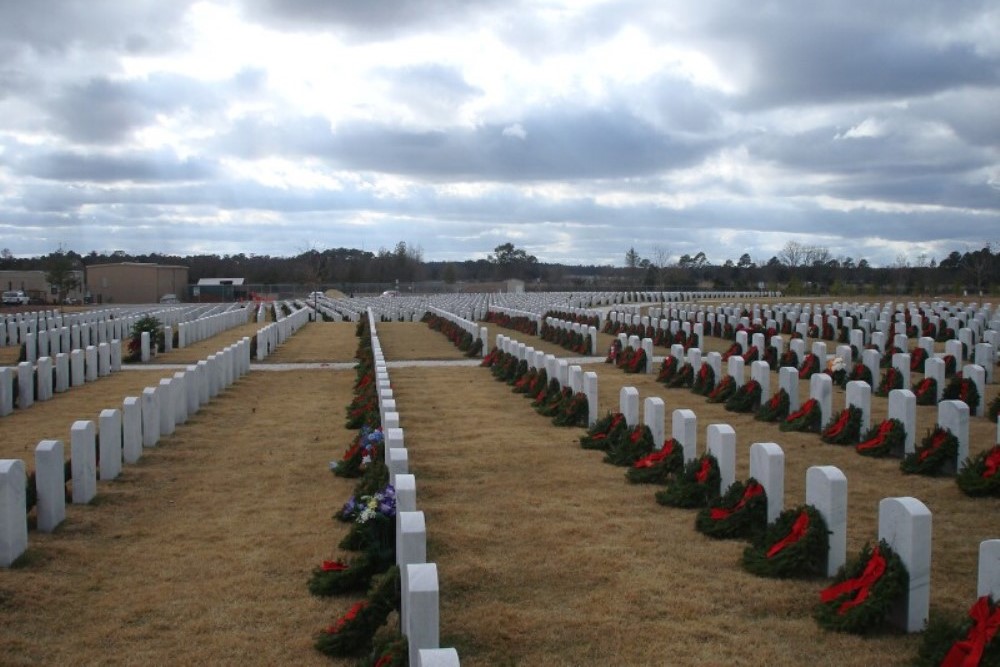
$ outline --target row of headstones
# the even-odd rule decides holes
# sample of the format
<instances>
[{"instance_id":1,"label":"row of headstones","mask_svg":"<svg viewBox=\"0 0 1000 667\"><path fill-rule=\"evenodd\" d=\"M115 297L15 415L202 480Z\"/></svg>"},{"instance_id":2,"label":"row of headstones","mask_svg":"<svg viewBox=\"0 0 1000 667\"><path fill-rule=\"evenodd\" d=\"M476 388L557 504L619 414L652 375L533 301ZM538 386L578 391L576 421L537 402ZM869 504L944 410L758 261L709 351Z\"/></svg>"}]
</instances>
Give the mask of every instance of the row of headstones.
<instances>
[{"instance_id":1,"label":"row of headstones","mask_svg":"<svg viewBox=\"0 0 1000 667\"><path fill-rule=\"evenodd\" d=\"M589 338L590 344L586 354L593 355L598 355L598 331L597 327L589 326L552 317L548 317L545 322L550 326L570 331ZM651 352L648 357L648 359L652 359Z\"/></svg>"},{"instance_id":2,"label":"row of headstones","mask_svg":"<svg viewBox=\"0 0 1000 667\"><path fill-rule=\"evenodd\" d=\"M879 505L878 537L885 540L901 558L909 573L909 587L901 608L896 610L892 620L906 632L923 631L928 618L930 593L931 514L922 502L912 497L884 498ZM833 466L811 466L806 473L806 503L815 507L824 519L830 532L826 576L833 576L846 560L847 512L847 479L841 470ZM749 475L757 480L767 492L767 522L773 522L784 509L784 452L776 442L752 443L749 452ZM706 430L706 451L718 460L720 472L720 491L724 491L735 481L736 437L734 429L727 424L710 424ZM685 463L697 458L697 417L692 410L678 409L672 413L672 436L682 447ZM663 448L665 404L660 397L647 397L643 403L642 423L651 429L657 449ZM980 586L986 578L995 593L1000 591L1000 539L987 547L981 547ZM639 424L639 393L635 387L623 387L620 392L619 409L631 427ZM990 557L983 558L983 548Z\"/></svg>"},{"instance_id":3,"label":"row of headstones","mask_svg":"<svg viewBox=\"0 0 1000 667\"><path fill-rule=\"evenodd\" d=\"M39 357L35 363L27 361L21 362L16 367L0 367L0 416L10 415L14 409L14 377L18 382L17 409L27 409L34 404L36 397L39 402L49 401L54 395L99 379L121 370L122 365L121 342L117 339L94 346L90 345L85 350L75 349L69 354L61 352L56 355L54 360L47 356Z\"/></svg>"},{"instance_id":4,"label":"row of headstones","mask_svg":"<svg viewBox=\"0 0 1000 667\"><path fill-rule=\"evenodd\" d=\"M74 421L70 431L72 498L74 504L89 504L97 494L97 480L110 481L118 477L124 464L134 464L140 459L144 448L156 447L162 436L173 435L177 424L183 424L206 404L250 370L249 338L244 339L160 381L158 385L144 388L141 397L125 397L121 409L104 409L98 419L99 436L93 420ZM28 539L26 504L26 471L24 461L17 459L0 460L0 567L8 567L27 549ZM43 440L35 448L36 515L38 531L51 532L66 518L65 497L64 446L61 440Z\"/></svg>"},{"instance_id":5,"label":"row of headstones","mask_svg":"<svg viewBox=\"0 0 1000 667\"><path fill-rule=\"evenodd\" d=\"M395 533L397 562L400 571L401 589L400 628L408 640L409 664L425 667L454 667L460 664L455 648L440 648L439 587L437 565L426 561L427 530L424 513L416 508L416 477L409 472L409 458L389 378L386 361L378 338L375 312L370 308L367 313L369 323L381 424L385 435L385 460L389 473L389 481L396 493Z\"/></svg>"},{"instance_id":6,"label":"row of headstones","mask_svg":"<svg viewBox=\"0 0 1000 667\"><path fill-rule=\"evenodd\" d=\"M593 425L598 419L597 413L598 401L598 374L592 371L584 372L580 365L570 365L566 359L561 359L529 346L503 334L498 334L495 339L497 349L505 353L513 355L520 361L525 361L529 369L545 370L548 380L557 379L560 389L569 388L573 394L584 393L588 402L588 426Z\"/></svg>"},{"instance_id":7,"label":"row of headstones","mask_svg":"<svg viewBox=\"0 0 1000 667\"><path fill-rule=\"evenodd\" d=\"M25 312L0 316L0 346L14 346L25 342L28 334L36 334L42 331L50 332L74 326L91 330L90 325L94 325L126 316L130 311L115 309L104 309L65 314L55 310Z\"/></svg>"},{"instance_id":8,"label":"row of headstones","mask_svg":"<svg viewBox=\"0 0 1000 667\"><path fill-rule=\"evenodd\" d=\"M471 335L473 340L480 340L482 343L482 356L485 357L488 352L488 329L485 327L480 327L476 321L465 319L458 316L449 311L433 307L429 307L429 311L438 316L448 320Z\"/></svg>"},{"instance_id":9,"label":"row of headstones","mask_svg":"<svg viewBox=\"0 0 1000 667\"><path fill-rule=\"evenodd\" d=\"M257 333L256 360L263 361L291 336L309 322L309 309L300 309L261 328Z\"/></svg>"},{"instance_id":10,"label":"row of headstones","mask_svg":"<svg viewBox=\"0 0 1000 667\"><path fill-rule=\"evenodd\" d=\"M253 311L249 308L240 308L197 318L191 321L180 322L176 325L178 330L178 348L184 348L233 328L247 324L251 321ZM170 351L172 344L172 327L168 325L164 327L166 347L166 351Z\"/></svg>"}]
</instances>

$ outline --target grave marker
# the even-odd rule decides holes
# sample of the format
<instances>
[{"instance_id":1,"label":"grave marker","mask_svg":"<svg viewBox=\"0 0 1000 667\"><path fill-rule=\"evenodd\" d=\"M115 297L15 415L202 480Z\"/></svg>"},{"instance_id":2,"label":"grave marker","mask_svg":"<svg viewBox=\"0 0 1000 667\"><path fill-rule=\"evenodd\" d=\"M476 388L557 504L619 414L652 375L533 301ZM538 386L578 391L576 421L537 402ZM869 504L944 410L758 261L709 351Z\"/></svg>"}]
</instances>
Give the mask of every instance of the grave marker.
<instances>
[{"instance_id":1,"label":"grave marker","mask_svg":"<svg viewBox=\"0 0 1000 667\"><path fill-rule=\"evenodd\" d=\"M72 482L72 503L77 504L88 504L96 495L97 469L95 427L93 422L80 420L73 423L71 427L71 460Z\"/></svg>"},{"instance_id":2,"label":"grave marker","mask_svg":"<svg viewBox=\"0 0 1000 667\"><path fill-rule=\"evenodd\" d=\"M37 498L36 513L38 531L50 533L64 521L66 513L65 508L65 482L64 449L62 441L56 440L41 440L35 448L36 490Z\"/></svg>"},{"instance_id":3,"label":"grave marker","mask_svg":"<svg viewBox=\"0 0 1000 667\"><path fill-rule=\"evenodd\" d=\"M707 428L707 451L717 459L720 471L720 490L723 494L735 481L735 458L736 436L734 429L729 424L710 424Z\"/></svg>"},{"instance_id":4,"label":"grave marker","mask_svg":"<svg viewBox=\"0 0 1000 667\"><path fill-rule=\"evenodd\" d=\"M823 517L830 532L827 565L827 577L833 577L846 560L847 516L847 478L840 469L834 466L813 466L807 469L806 484L806 503L815 507Z\"/></svg>"},{"instance_id":5,"label":"grave marker","mask_svg":"<svg viewBox=\"0 0 1000 667\"><path fill-rule=\"evenodd\" d=\"M23 461L15 459L1 459L0 464L0 567L8 568L23 554L27 547L27 515L25 511L26 503L26 473Z\"/></svg>"},{"instance_id":6,"label":"grave marker","mask_svg":"<svg viewBox=\"0 0 1000 667\"><path fill-rule=\"evenodd\" d=\"M884 498L879 504L878 537L886 541L903 562L909 574L909 587L904 599L890 614L890 621L908 633L921 632L926 625L929 609L930 587L931 539L931 512L921 501L911 497Z\"/></svg>"},{"instance_id":7,"label":"grave marker","mask_svg":"<svg viewBox=\"0 0 1000 667\"><path fill-rule=\"evenodd\" d=\"M896 389L889 392L888 400L888 418L899 420L903 425L906 433L904 443L904 455L915 452L916 428L916 397L910 389Z\"/></svg>"},{"instance_id":8,"label":"grave marker","mask_svg":"<svg viewBox=\"0 0 1000 667\"><path fill-rule=\"evenodd\" d=\"M764 487L767 497L767 518L769 524L774 522L783 509L784 483L784 452L778 444L772 442L752 444L750 450L750 476L754 478Z\"/></svg>"}]
</instances>

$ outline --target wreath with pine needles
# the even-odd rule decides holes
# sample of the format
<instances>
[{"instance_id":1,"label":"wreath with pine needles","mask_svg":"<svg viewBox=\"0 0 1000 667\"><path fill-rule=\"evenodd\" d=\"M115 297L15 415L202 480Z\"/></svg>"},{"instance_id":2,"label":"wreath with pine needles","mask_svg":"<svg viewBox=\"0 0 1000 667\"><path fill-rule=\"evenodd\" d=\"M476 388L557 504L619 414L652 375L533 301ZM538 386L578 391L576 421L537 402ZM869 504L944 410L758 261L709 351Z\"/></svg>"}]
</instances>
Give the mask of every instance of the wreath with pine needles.
<instances>
[{"instance_id":1,"label":"wreath with pine needles","mask_svg":"<svg viewBox=\"0 0 1000 667\"><path fill-rule=\"evenodd\" d=\"M368 656L360 661L357 667L407 667L409 650L407 637L397 631L387 632L383 629L376 633L373 643L374 647Z\"/></svg>"},{"instance_id":2,"label":"wreath with pine needles","mask_svg":"<svg viewBox=\"0 0 1000 667\"><path fill-rule=\"evenodd\" d=\"M717 459L712 454L705 454L686 463L682 472L669 481L665 489L656 492L655 497L657 503L668 506L684 508L695 508L708 506L709 502L719 495L721 479L719 467Z\"/></svg>"},{"instance_id":3,"label":"wreath with pine needles","mask_svg":"<svg viewBox=\"0 0 1000 667\"><path fill-rule=\"evenodd\" d=\"M552 419L554 425L563 427L586 426L589 418L589 402L586 394L582 392L577 392L561 402L557 412Z\"/></svg>"},{"instance_id":4,"label":"wreath with pine needles","mask_svg":"<svg viewBox=\"0 0 1000 667\"><path fill-rule=\"evenodd\" d=\"M793 367L798 369L799 365L799 359L797 354L793 349L788 349L783 352L779 360L779 367Z\"/></svg>"},{"instance_id":5,"label":"wreath with pine needles","mask_svg":"<svg viewBox=\"0 0 1000 667\"><path fill-rule=\"evenodd\" d=\"M610 440L617 438L620 432L627 431L628 427L623 413L617 412L608 414L593 424L585 435L580 437L580 444L583 449L600 450L606 450Z\"/></svg>"},{"instance_id":6,"label":"wreath with pine needles","mask_svg":"<svg viewBox=\"0 0 1000 667\"><path fill-rule=\"evenodd\" d=\"M747 571L762 577L785 578L819 576L825 573L829 547L829 531L821 514L811 505L803 505L782 512L775 521L767 527L766 531L744 550L742 564Z\"/></svg>"},{"instance_id":7,"label":"wreath with pine needles","mask_svg":"<svg viewBox=\"0 0 1000 667\"><path fill-rule=\"evenodd\" d=\"M375 633L386 621L390 613L400 608L400 576L398 567L394 566L383 575L373 582L368 594L365 599L355 602L346 613L338 618L329 626L317 635L314 646L319 651L328 656L335 657L357 656L371 652Z\"/></svg>"},{"instance_id":8,"label":"wreath with pine needles","mask_svg":"<svg viewBox=\"0 0 1000 667\"><path fill-rule=\"evenodd\" d=\"M927 350L921 347L917 347L911 352L910 367L911 372L924 373L925 371L925 365L928 355Z\"/></svg>"},{"instance_id":9,"label":"wreath with pine needles","mask_svg":"<svg viewBox=\"0 0 1000 667\"><path fill-rule=\"evenodd\" d=\"M720 403L724 403L736 393L737 387L734 378L729 375L725 375L722 379L706 396L707 402L715 404Z\"/></svg>"},{"instance_id":10,"label":"wreath with pine needles","mask_svg":"<svg viewBox=\"0 0 1000 667\"><path fill-rule=\"evenodd\" d=\"M709 395L715 388L716 383L714 370L710 364L702 362L697 374L692 373L694 377L690 385L692 393L704 396Z\"/></svg>"},{"instance_id":11,"label":"wreath with pine needles","mask_svg":"<svg viewBox=\"0 0 1000 667\"><path fill-rule=\"evenodd\" d=\"M987 416L991 422L996 422L1000 414L1000 394L998 394L993 400L990 404L987 409Z\"/></svg>"},{"instance_id":12,"label":"wreath with pine needles","mask_svg":"<svg viewBox=\"0 0 1000 667\"><path fill-rule=\"evenodd\" d=\"M696 517L695 529L709 537L721 539L751 538L764 531L767 525L767 503L766 492L756 479L750 477L746 483L736 480L720 498L713 500L708 508L700 509Z\"/></svg>"},{"instance_id":13,"label":"wreath with pine needles","mask_svg":"<svg viewBox=\"0 0 1000 667\"><path fill-rule=\"evenodd\" d=\"M861 433L861 426L863 418L863 412L861 408L853 405L848 405L837 417L833 418L830 422L821 432L821 439L828 444L846 445L858 443Z\"/></svg>"},{"instance_id":14,"label":"wreath with pine needles","mask_svg":"<svg viewBox=\"0 0 1000 667\"><path fill-rule=\"evenodd\" d=\"M694 374L693 367L690 363L686 362L681 367L675 375L666 382L667 386L671 388L684 388L693 386L694 378Z\"/></svg>"},{"instance_id":15,"label":"wreath with pine needles","mask_svg":"<svg viewBox=\"0 0 1000 667\"><path fill-rule=\"evenodd\" d=\"M917 405L928 406L932 406L937 404L937 382L935 378L926 377L913 385L911 390L914 394Z\"/></svg>"},{"instance_id":16,"label":"wreath with pine needles","mask_svg":"<svg viewBox=\"0 0 1000 667\"><path fill-rule=\"evenodd\" d=\"M899 556L895 554L886 541L882 540L874 547L866 544L858 557L841 568L835 578L834 583L820 593L820 602L814 610L814 616L820 626L828 630L862 635L874 633L882 629L891 610L907 592L909 585L909 575Z\"/></svg>"},{"instance_id":17,"label":"wreath with pine needles","mask_svg":"<svg viewBox=\"0 0 1000 667\"><path fill-rule=\"evenodd\" d=\"M755 416L755 420L766 422L775 422L785 420L789 414L790 404L790 397L785 389L779 389L772 397L759 408Z\"/></svg>"},{"instance_id":18,"label":"wreath with pine needles","mask_svg":"<svg viewBox=\"0 0 1000 667\"><path fill-rule=\"evenodd\" d=\"M620 466L631 466L637 461L653 452L654 444L652 433L649 427L643 424L639 424L626 431L620 431L616 438L609 439L604 462Z\"/></svg>"},{"instance_id":19,"label":"wreath with pine needles","mask_svg":"<svg viewBox=\"0 0 1000 667\"><path fill-rule=\"evenodd\" d=\"M887 397L890 391L903 388L903 378L901 373L894 367L889 367L882 376L875 394L876 396Z\"/></svg>"},{"instance_id":20,"label":"wreath with pine needles","mask_svg":"<svg viewBox=\"0 0 1000 667\"><path fill-rule=\"evenodd\" d=\"M963 617L932 615L924 632L915 665L919 667L935 667L942 665L949 667L962 667L966 665L976 665L980 667L1000 667L1000 632L996 632L1000 624L1000 605L990 595L979 597Z\"/></svg>"},{"instance_id":21,"label":"wreath with pine needles","mask_svg":"<svg viewBox=\"0 0 1000 667\"><path fill-rule=\"evenodd\" d=\"M945 388L942 396L943 400L959 400L964 402L968 405L970 414L975 414L980 402L980 393L975 382L968 378L964 378L961 373L957 373Z\"/></svg>"},{"instance_id":22,"label":"wreath with pine needles","mask_svg":"<svg viewBox=\"0 0 1000 667\"><path fill-rule=\"evenodd\" d=\"M550 390L544 404L536 407L536 412L543 416L554 417L558 414L564 404L568 404L573 398L573 393L571 389L568 387L557 388L554 392ZM558 387L558 380L554 381Z\"/></svg>"},{"instance_id":23,"label":"wreath with pine needles","mask_svg":"<svg viewBox=\"0 0 1000 667\"><path fill-rule=\"evenodd\" d=\"M940 475L947 471L956 461L958 453L958 438L948 429L936 424L934 429L923 439L921 446L902 460L900 466L903 473L910 474L918 474L932 476Z\"/></svg>"},{"instance_id":24,"label":"wreath with pine needles","mask_svg":"<svg viewBox=\"0 0 1000 667\"><path fill-rule=\"evenodd\" d=\"M677 358L672 355L667 355L661 364L657 377L657 382L667 383L675 376L679 369L680 364Z\"/></svg>"},{"instance_id":25,"label":"wreath with pine needles","mask_svg":"<svg viewBox=\"0 0 1000 667\"><path fill-rule=\"evenodd\" d=\"M821 407L816 399L810 398L796 411L788 415L785 420L780 423L779 430L786 432L819 432L821 426L822 414Z\"/></svg>"},{"instance_id":26,"label":"wreath with pine needles","mask_svg":"<svg viewBox=\"0 0 1000 667\"><path fill-rule=\"evenodd\" d=\"M873 378L871 370L868 366L861 362L857 362L853 367L849 376L849 381L863 381L871 385L873 384Z\"/></svg>"},{"instance_id":27,"label":"wreath with pine needles","mask_svg":"<svg viewBox=\"0 0 1000 667\"><path fill-rule=\"evenodd\" d=\"M725 409L730 412L745 413L754 412L760 404L762 388L759 382L755 380L750 380L735 391L725 403Z\"/></svg>"},{"instance_id":28,"label":"wreath with pine needles","mask_svg":"<svg viewBox=\"0 0 1000 667\"><path fill-rule=\"evenodd\" d=\"M989 496L1000 497L1000 444L965 460L963 467L956 477L956 481L960 489L967 495L973 497L982 497Z\"/></svg>"},{"instance_id":29,"label":"wreath with pine needles","mask_svg":"<svg viewBox=\"0 0 1000 667\"><path fill-rule=\"evenodd\" d=\"M684 467L684 454L682 445L673 437L664 442L661 448L635 461L626 473L626 478L630 483L659 484L665 484L675 475L681 472Z\"/></svg>"},{"instance_id":30,"label":"wreath with pine needles","mask_svg":"<svg viewBox=\"0 0 1000 667\"><path fill-rule=\"evenodd\" d=\"M855 446L856 452L864 456L879 458L901 454L904 448L906 435L905 427L901 420L891 418L884 421L879 425L870 429L865 435L863 440Z\"/></svg>"},{"instance_id":31,"label":"wreath with pine needles","mask_svg":"<svg viewBox=\"0 0 1000 667\"><path fill-rule=\"evenodd\" d=\"M814 353L807 353L804 358L800 369L799 370L799 379L809 379L820 370L819 358Z\"/></svg>"}]
</instances>

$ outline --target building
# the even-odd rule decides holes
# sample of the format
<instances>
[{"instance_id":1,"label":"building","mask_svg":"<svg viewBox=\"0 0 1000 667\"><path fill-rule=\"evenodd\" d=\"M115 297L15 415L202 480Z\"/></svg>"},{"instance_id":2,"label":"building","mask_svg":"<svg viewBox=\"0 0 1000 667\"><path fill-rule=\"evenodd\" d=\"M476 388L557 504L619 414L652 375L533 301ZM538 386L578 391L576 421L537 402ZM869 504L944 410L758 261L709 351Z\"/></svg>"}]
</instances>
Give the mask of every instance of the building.
<instances>
[{"instance_id":1,"label":"building","mask_svg":"<svg viewBox=\"0 0 1000 667\"><path fill-rule=\"evenodd\" d=\"M247 300L248 292L244 278L202 278L191 289L191 302L230 302Z\"/></svg>"},{"instance_id":2,"label":"building","mask_svg":"<svg viewBox=\"0 0 1000 667\"><path fill-rule=\"evenodd\" d=\"M86 267L87 288L95 303L134 304L158 303L164 296L173 295L182 300L186 296L188 289L188 267L176 265L162 265L151 263L124 262L122 263L90 265Z\"/></svg>"},{"instance_id":3,"label":"building","mask_svg":"<svg viewBox=\"0 0 1000 667\"><path fill-rule=\"evenodd\" d=\"M47 272L40 270L2 270L0 274L0 291L23 291L34 303L56 304L59 298L58 289L49 283L47 279ZM78 286L63 295L63 299L71 299L81 303L84 296L84 275L82 271L72 271Z\"/></svg>"}]
</instances>

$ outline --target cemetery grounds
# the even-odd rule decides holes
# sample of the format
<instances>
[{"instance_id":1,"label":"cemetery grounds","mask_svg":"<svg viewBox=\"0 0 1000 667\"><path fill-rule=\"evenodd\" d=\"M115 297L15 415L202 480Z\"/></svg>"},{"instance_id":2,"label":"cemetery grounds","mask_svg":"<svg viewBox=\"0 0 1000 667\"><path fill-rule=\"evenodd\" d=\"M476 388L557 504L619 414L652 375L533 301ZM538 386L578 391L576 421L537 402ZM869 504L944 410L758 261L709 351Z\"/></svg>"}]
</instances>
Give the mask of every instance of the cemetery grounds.
<instances>
[{"instance_id":1,"label":"cemetery grounds","mask_svg":"<svg viewBox=\"0 0 1000 667\"><path fill-rule=\"evenodd\" d=\"M465 665L906 665L915 657L920 636L896 634L865 638L820 630L810 613L826 580L772 580L749 575L738 565L745 542L712 540L694 530L694 511L662 507L653 500L654 487L626 483L623 469L602 463L602 453L579 448L583 428L556 428L486 370L470 363L440 334L419 323L379 323L378 327L417 484L417 506L428 517L427 562L437 562L440 580L441 646L454 646ZM338 555L336 545L348 527L330 519L350 494L355 481L332 476L327 464L341 455L355 433L344 428L345 408L352 398L354 324L310 323L240 380L110 482L102 482L91 506L67 505L67 521L51 535L31 531L28 550L16 568L0 571L0 664L355 664L326 658L311 648L316 633L346 611L355 598L314 598L305 590L309 573L321 560ZM848 556L876 537L878 501L888 496L915 496L933 512L931 609L962 613L975 598L978 543L1000 534L1000 500L967 498L951 479L902 475L895 459L870 460L845 447L823 444L815 434L788 433L712 404L684 389L668 389L649 375L627 375L597 359L583 368L599 373L600 411L617 410L620 387L635 386L641 397L660 396L670 411L688 407L698 416L699 452L709 423L729 423L737 433L737 479L747 478L750 443L774 441L785 450L785 507L804 503L806 468L835 464L848 478ZM0 419L0 458L23 458L30 469L39 439L67 439L72 421L93 418L176 369L127 370ZM259 328L251 324L156 358L156 364L190 364ZM971 418L970 454L993 445L997 425ZM555 345L491 326L490 337L503 332L557 357L569 354ZM936 407L917 407L917 442L935 423ZM872 396L872 424L886 418L887 400ZM702 350L722 352L730 342L706 337ZM844 406L843 389L834 389L834 410ZM612 338L601 334L598 349L606 350ZM452 365L414 364L420 361L452 361ZM984 400L993 400L997 385L990 385Z\"/></svg>"}]
</instances>

